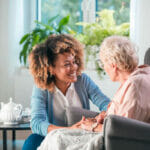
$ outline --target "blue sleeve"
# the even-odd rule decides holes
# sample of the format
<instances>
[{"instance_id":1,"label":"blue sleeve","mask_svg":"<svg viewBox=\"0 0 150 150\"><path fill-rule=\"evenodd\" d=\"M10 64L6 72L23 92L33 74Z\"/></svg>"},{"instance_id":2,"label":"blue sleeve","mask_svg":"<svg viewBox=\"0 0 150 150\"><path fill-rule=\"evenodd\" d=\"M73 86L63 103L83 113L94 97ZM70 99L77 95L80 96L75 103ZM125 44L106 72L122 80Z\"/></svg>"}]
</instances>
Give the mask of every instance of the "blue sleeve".
<instances>
[{"instance_id":1,"label":"blue sleeve","mask_svg":"<svg viewBox=\"0 0 150 150\"><path fill-rule=\"evenodd\" d=\"M99 110L102 111L106 111L107 109L108 104L110 103L110 99L105 95L104 95L97 85L94 83L95 82L91 80L90 77L89 78L86 74L82 74L82 77L83 83L85 87L88 94L89 99L98 107L99 107Z\"/></svg>"},{"instance_id":2,"label":"blue sleeve","mask_svg":"<svg viewBox=\"0 0 150 150\"><path fill-rule=\"evenodd\" d=\"M48 120L48 115L46 110L47 108L46 103L47 105L47 91L36 87L35 85L33 88L33 89L31 101L31 123L30 123L32 131L34 132L32 133L35 133L39 134L43 136L46 136L47 134L48 127L50 124Z\"/></svg>"}]
</instances>

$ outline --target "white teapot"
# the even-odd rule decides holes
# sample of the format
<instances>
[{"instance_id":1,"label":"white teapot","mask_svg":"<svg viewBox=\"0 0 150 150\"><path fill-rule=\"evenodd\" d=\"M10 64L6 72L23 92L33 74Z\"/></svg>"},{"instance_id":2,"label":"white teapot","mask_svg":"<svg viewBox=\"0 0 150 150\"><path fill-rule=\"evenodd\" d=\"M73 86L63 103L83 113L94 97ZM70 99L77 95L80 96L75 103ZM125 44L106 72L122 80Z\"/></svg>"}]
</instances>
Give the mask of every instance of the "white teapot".
<instances>
[{"instance_id":1,"label":"white teapot","mask_svg":"<svg viewBox=\"0 0 150 150\"><path fill-rule=\"evenodd\" d=\"M20 104L15 104L12 100L12 99L11 97L9 103L5 104L2 102L1 103L0 118L1 121L5 124L18 124L18 120L19 122L22 118L22 105Z\"/></svg>"}]
</instances>

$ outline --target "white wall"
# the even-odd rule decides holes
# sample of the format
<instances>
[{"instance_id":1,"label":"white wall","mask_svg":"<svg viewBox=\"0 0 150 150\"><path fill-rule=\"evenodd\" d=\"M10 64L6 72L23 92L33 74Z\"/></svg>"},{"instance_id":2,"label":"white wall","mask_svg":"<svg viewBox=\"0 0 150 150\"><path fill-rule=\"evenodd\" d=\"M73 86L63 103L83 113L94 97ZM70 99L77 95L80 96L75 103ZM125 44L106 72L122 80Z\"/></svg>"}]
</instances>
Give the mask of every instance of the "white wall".
<instances>
[{"instance_id":1,"label":"white wall","mask_svg":"<svg viewBox=\"0 0 150 150\"><path fill-rule=\"evenodd\" d=\"M139 48L139 52L138 52L140 60L140 64L143 64L144 56L145 52L150 46L150 11L149 13L150 0L131 0L131 7L130 16L131 32L131 39L137 44Z\"/></svg>"},{"instance_id":2,"label":"white wall","mask_svg":"<svg viewBox=\"0 0 150 150\"><path fill-rule=\"evenodd\" d=\"M9 64L10 58L10 52L11 52L9 48L10 41L9 40L9 17L8 8L9 10L8 0L1 0L0 9L0 35L1 33L0 40L0 100L6 99L8 95L13 93L13 88L11 88L12 84L12 79L10 73L10 62Z\"/></svg>"},{"instance_id":3,"label":"white wall","mask_svg":"<svg viewBox=\"0 0 150 150\"><path fill-rule=\"evenodd\" d=\"M24 80L20 81L22 82L18 82L19 80L18 67L20 66L19 59L19 51L21 50L21 46L19 44L20 39L23 35L25 32L29 32L33 26L33 23L31 23L31 20L34 20L35 14L34 12L35 8L33 4L35 0L30 1L30 0L0 0L0 35L1 33L0 40L0 101L8 102L9 97L12 97L18 103L22 103L22 99L24 102L29 101L30 97L30 96L24 94L28 94L25 91L19 98L17 93L18 93L22 92L18 90L25 88L24 89L28 88L28 86L24 86L27 82ZM16 85L17 83L18 87L16 89ZM27 14L25 13L30 13L31 14ZM15 91L17 90L18 92Z\"/></svg>"},{"instance_id":4,"label":"white wall","mask_svg":"<svg viewBox=\"0 0 150 150\"><path fill-rule=\"evenodd\" d=\"M21 47L18 44L21 37L24 33L30 31L34 26L33 22L30 21L35 19L35 13L34 15L35 9L34 4L35 0L0 0L0 40L0 101L8 102L8 97L13 97L17 103L22 103L25 107L30 105L30 98L33 81L30 75L25 71L21 69L18 70L18 66L20 66L18 56L19 58L19 51ZM149 38L150 40L150 15L149 11L150 1L148 0L131 0L131 37L140 48L139 53L140 59L140 63L144 62L143 61L144 54L146 50L150 45ZM91 71L86 71L91 77L100 87L105 94L112 98L115 92L119 85L117 83L113 83L109 80L107 76L102 80L99 79L95 72Z\"/></svg>"},{"instance_id":5,"label":"white wall","mask_svg":"<svg viewBox=\"0 0 150 150\"><path fill-rule=\"evenodd\" d=\"M0 2L0 32L1 36L0 37L0 100L4 99L5 95L8 95L9 91L11 90L9 86L9 82L6 81L11 81L7 79L9 78L8 76L9 72L8 74L8 65L9 67L8 59L9 61L8 54L8 16L7 18L8 14L8 10L7 12L9 6L8 6L6 2L8 1L3 0L1 1Z\"/></svg>"}]
</instances>

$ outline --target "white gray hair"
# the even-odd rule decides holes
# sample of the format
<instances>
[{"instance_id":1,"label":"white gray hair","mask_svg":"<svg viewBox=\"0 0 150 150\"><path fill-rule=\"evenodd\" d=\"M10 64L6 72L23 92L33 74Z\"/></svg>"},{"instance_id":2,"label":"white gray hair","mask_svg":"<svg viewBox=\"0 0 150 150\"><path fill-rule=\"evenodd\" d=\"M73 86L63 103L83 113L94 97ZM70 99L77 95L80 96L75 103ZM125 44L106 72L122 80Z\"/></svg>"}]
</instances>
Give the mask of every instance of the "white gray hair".
<instances>
[{"instance_id":1,"label":"white gray hair","mask_svg":"<svg viewBox=\"0 0 150 150\"><path fill-rule=\"evenodd\" d=\"M132 72L138 65L139 60L136 52L136 48L137 48L127 37L121 36L111 36L106 38L105 38L100 47L100 58L103 63L106 62L109 64L117 64L117 67L122 70L125 71Z\"/></svg>"}]
</instances>

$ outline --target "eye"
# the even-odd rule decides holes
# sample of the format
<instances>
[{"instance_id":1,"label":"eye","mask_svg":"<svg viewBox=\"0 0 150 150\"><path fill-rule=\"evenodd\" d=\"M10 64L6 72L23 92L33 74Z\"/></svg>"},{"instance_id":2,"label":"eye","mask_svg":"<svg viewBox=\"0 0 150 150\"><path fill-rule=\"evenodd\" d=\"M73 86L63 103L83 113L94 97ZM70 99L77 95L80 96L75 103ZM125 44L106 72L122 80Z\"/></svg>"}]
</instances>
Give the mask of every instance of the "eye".
<instances>
[{"instance_id":1,"label":"eye","mask_svg":"<svg viewBox=\"0 0 150 150\"><path fill-rule=\"evenodd\" d=\"M75 64L79 65L79 59L77 59L74 61L74 65Z\"/></svg>"},{"instance_id":2,"label":"eye","mask_svg":"<svg viewBox=\"0 0 150 150\"><path fill-rule=\"evenodd\" d=\"M68 63L64 64L65 67L69 67L70 65L70 63Z\"/></svg>"},{"instance_id":3,"label":"eye","mask_svg":"<svg viewBox=\"0 0 150 150\"><path fill-rule=\"evenodd\" d=\"M75 60L74 59L73 64L77 64L77 61Z\"/></svg>"}]
</instances>

